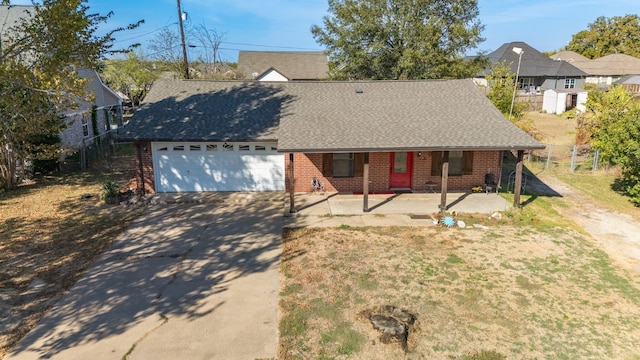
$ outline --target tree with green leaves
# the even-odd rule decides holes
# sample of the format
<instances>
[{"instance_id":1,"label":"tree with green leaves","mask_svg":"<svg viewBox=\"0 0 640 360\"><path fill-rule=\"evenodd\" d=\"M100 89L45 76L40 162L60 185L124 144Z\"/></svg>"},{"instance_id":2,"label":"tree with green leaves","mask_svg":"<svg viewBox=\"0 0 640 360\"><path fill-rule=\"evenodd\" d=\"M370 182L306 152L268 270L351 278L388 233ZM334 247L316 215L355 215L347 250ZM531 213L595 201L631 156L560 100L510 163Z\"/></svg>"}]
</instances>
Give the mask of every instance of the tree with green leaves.
<instances>
[{"instance_id":1,"label":"tree with green leaves","mask_svg":"<svg viewBox=\"0 0 640 360\"><path fill-rule=\"evenodd\" d=\"M507 118L520 128L536 138L539 138L539 134L533 125L532 121L524 117L524 113L528 103L515 101L514 96L516 76L511 70L510 64L503 61L492 65L488 73L485 73L485 78L487 81L487 96L497 109Z\"/></svg>"},{"instance_id":2,"label":"tree with green leaves","mask_svg":"<svg viewBox=\"0 0 640 360\"><path fill-rule=\"evenodd\" d=\"M617 190L630 197L635 206L640 206L640 121L640 103L632 98L626 90L620 86L615 86L606 91L591 91L586 104L587 109L591 115L585 125L591 139L591 144L594 149L600 150L601 159L612 165L620 166L622 177L617 183Z\"/></svg>"},{"instance_id":3,"label":"tree with green leaves","mask_svg":"<svg viewBox=\"0 0 640 360\"><path fill-rule=\"evenodd\" d=\"M515 79L516 75L510 69L510 64L506 64L506 62L493 63L488 73L485 73L485 77L488 89L487 96L500 112L508 118L510 111L513 118L521 118L524 110L523 104L514 102L513 110L511 112L511 106L513 99L515 88Z\"/></svg>"},{"instance_id":4,"label":"tree with green leaves","mask_svg":"<svg viewBox=\"0 0 640 360\"><path fill-rule=\"evenodd\" d=\"M124 29L116 29L102 36L95 35L98 25L106 21L111 15L90 14L85 0L42 0L40 4L35 4L32 11L26 14L15 24L7 24L1 36L0 57L0 188L11 189L17 185L19 178L16 171L18 162L55 158L60 153L60 143L50 140L62 132L65 126L60 114L77 107L77 100L91 98L86 89L87 81L79 78L74 66L95 68L101 57L112 50L113 34ZM134 28L139 24L133 24L128 28ZM7 5L8 1L4 0L3 4Z\"/></svg>"},{"instance_id":5,"label":"tree with green leaves","mask_svg":"<svg viewBox=\"0 0 640 360\"><path fill-rule=\"evenodd\" d=\"M483 28L478 17L479 13L477 0L329 0L329 15L324 17L322 27L315 25L311 30L316 41L327 48L332 76L337 79L431 79L468 77L475 74L484 67L483 57L477 57L472 60L464 61L464 53L484 40L480 35Z\"/></svg>"},{"instance_id":6,"label":"tree with green leaves","mask_svg":"<svg viewBox=\"0 0 640 360\"><path fill-rule=\"evenodd\" d=\"M153 81L158 77L158 72L154 69L152 64L144 60L141 55L132 51L128 53L124 59L117 58L111 59L105 61L101 71L101 76L104 82L108 84L110 88L118 91L128 96L134 106L139 104L146 94Z\"/></svg>"},{"instance_id":7,"label":"tree with green leaves","mask_svg":"<svg viewBox=\"0 0 640 360\"><path fill-rule=\"evenodd\" d=\"M583 30L573 35L571 40L565 49L576 52L588 58L593 59L616 53L624 54L637 57L640 57L640 16L636 14L631 14L624 16L615 16L611 18L602 17L598 17L594 22L589 24L587 30Z\"/></svg>"}]
</instances>

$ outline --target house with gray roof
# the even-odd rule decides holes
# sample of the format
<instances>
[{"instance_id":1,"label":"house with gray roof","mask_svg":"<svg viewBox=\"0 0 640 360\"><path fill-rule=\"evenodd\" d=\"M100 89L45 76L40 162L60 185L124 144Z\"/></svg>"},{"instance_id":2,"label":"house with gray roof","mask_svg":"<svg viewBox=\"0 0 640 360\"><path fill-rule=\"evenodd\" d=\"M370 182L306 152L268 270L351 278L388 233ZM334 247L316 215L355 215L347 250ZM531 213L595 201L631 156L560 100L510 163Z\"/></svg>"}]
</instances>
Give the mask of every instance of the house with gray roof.
<instances>
[{"instance_id":1,"label":"house with gray roof","mask_svg":"<svg viewBox=\"0 0 640 360\"><path fill-rule=\"evenodd\" d=\"M446 195L447 189L466 190L483 183L488 173L499 179L503 151L516 151L521 157L524 150L545 148L544 146L504 118L472 80L321 82L316 81L282 82L165 80L155 82L142 104L120 136L135 143L138 188L142 192L259 191L309 192L314 178L322 182L326 190L331 192L376 193L395 191L426 191L435 184Z\"/></svg>"},{"instance_id":2,"label":"house with gray roof","mask_svg":"<svg viewBox=\"0 0 640 360\"><path fill-rule=\"evenodd\" d=\"M321 51L305 51L301 52L283 51L240 51L238 59L238 71L241 75L243 79L263 81L283 81L316 80L327 79L329 76L328 59L326 53Z\"/></svg>"},{"instance_id":3,"label":"house with gray roof","mask_svg":"<svg viewBox=\"0 0 640 360\"><path fill-rule=\"evenodd\" d=\"M625 90L631 94L637 95L640 94L640 75L627 75L622 77L613 83L613 85L618 85L622 86Z\"/></svg>"},{"instance_id":4,"label":"house with gray roof","mask_svg":"<svg viewBox=\"0 0 640 360\"><path fill-rule=\"evenodd\" d=\"M587 92L582 88L587 74L568 61L555 61L527 44L523 42L511 42L505 44L486 56L491 64L503 63L510 68L510 72L518 75L517 92L517 101L527 101L534 102L542 100L542 110L547 111L552 108L554 113L560 113L575 108L579 111L583 111ZM486 75L491 69L487 69L475 79L476 83L487 86ZM554 90L548 94L543 95L547 90ZM515 51L520 48L521 54Z\"/></svg>"},{"instance_id":5,"label":"house with gray roof","mask_svg":"<svg viewBox=\"0 0 640 360\"><path fill-rule=\"evenodd\" d=\"M81 99L77 99L78 108L64 112L65 121L66 127L60 137L63 144L66 148L75 149L79 149L93 142L96 137L103 135L122 126L122 109L123 99L113 90L103 83L99 75L95 70L85 68L81 68L76 70L80 78L88 80L87 87L87 92L93 95L93 100L91 103Z\"/></svg>"},{"instance_id":6,"label":"house with gray roof","mask_svg":"<svg viewBox=\"0 0 640 360\"><path fill-rule=\"evenodd\" d=\"M488 60L492 63L497 63L504 62L510 69L513 74L518 73L518 88L520 92L529 92L534 91L541 92L548 89L570 89L583 87L584 79L588 74L566 61L555 61L524 42L511 42L504 44L496 50L487 55ZM522 49L521 60L520 55L513 50L515 48ZM520 67L518 72L518 64L520 60Z\"/></svg>"}]
</instances>

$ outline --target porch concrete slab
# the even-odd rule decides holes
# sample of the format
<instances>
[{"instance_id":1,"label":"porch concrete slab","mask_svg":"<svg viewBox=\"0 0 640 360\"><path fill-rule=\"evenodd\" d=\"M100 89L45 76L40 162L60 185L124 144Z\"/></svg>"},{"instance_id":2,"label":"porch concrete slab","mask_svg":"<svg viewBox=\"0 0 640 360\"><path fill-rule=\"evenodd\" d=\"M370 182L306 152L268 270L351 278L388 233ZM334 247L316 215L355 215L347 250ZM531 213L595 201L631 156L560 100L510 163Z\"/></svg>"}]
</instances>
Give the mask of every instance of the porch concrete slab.
<instances>
[{"instance_id":1,"label":"porch concrete slab","mask_svg":"<svg viewBox=\"0 0 640 360\"><path fill-rule=\"evenodd\" d=\"M345 194L334 193L324 196L320 194L295 194L294 202L298 215L313 216L359 215L370 214L397 214L414 215L439 213L439 207L441 199L441 195L437 193L419 193L372 195L368 195L368 212L363 211L363 195ZM496 193L448 193L447 198L447 211L454 211L466 213L489 213L508 210L511 206L506 200ZM289 207L289 199L287 195L285 203L285 211L288 212Z\"/></svg>"},{"instance_id":2,"label":"porch concrete slab","mask_svg":"<svg viewBox=\"0 0 640 360\"><path fill-rule=\"evenodd\" d=\"M329 194L301 193L294 196L296 214L289 214L289 196L285 197L285 212L284 227L338 227L342 225L355 226L434 226L433 220L438 218L441 195L437 193L419 193L401 194L369 195L368 199L369 211L365 212L363 208L363 195L346 194L336 193ZM455 211L459 213L488 214L497 211L505 211L512 207L503 197L494 193L448 193L447 198L448 211Z\"/></svg>"},{"instance_id":3,"label":"porch concrete slab","mask_svg":"<svg viewBox=\"0 0 640 360\"><path fill-rule=\"evenodd\" d=\"M363 222L362 216L335 216L331 217L327 217L322 219L322 227L338 227L346 225L353 227L364 227L365 225L364 220Z\"/></svg>"}]
</instances>

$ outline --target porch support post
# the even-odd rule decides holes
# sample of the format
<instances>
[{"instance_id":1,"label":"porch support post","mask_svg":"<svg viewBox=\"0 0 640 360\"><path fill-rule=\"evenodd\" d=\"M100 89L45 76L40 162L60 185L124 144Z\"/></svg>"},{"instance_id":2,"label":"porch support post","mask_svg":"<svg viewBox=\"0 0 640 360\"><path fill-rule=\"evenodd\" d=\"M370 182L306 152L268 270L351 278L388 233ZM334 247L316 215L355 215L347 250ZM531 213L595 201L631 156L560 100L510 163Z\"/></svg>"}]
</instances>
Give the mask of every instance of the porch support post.
<instances>
[{"instance_id":1,"label":"porch support post","mask_svg":"<svg viewBox=\"0 0 640 360\"><path fill-rule=\"evenodd\" d=\"M518 150L517 153L516 171L515 175L514 194L514 208L520 208L520 199L522 183L523 158L524 150Z\"/></svg>"},{"instance_id":2,"label":"porch support post","mask_svg":"<svg viewBox=\"0 0 640 360\"><path fill-rule=\"evenodd\" d=\"M294 197L294 183L295 185L294 176L294 153L289 153L289 184L290 192L289 190L290 202L290 206L289 213L295 213L297 212L295 208Z\"/></svg>"},{"instance_id":3,"label":"porch support post","mask_svg":"<svg viewBox=\"0 0 640 360\"><path fill-rule=\"evenodd\" d=\"M444 151L442 159L443 159L442 165L441 180L442 185L441 186L441 201L439 206L440 210L440 213L444 213L446 210L448 177L449 161L449 151Z\"/></svg>"},{"instance_id":4,"label":"porch support post","mask_svg":"<svg viewBox=\"0 0 640 360\"><path fill-rule=\"evenodd\" d=\"M365 153L364 154L363 179L363 212L369 212L368 204L369 182L369 152Z\"/></svg>"}]
</instances>

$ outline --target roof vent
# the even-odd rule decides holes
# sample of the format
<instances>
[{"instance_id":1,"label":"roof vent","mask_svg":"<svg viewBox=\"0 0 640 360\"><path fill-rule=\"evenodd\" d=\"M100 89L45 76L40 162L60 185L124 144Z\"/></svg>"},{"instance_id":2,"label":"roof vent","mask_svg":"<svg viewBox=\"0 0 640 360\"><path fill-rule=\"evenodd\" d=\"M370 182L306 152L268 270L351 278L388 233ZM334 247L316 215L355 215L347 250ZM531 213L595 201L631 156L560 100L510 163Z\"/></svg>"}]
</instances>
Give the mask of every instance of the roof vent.
<instances>
[{"instance_id":1,"label":"roof vent","mask_svg":"<svg viewBox=\"0 0 640 360\"><path fill-rule=\"evenodd\" d=\"M364 92L363 89L359 88L356 88L355 91L357 94L362 94Z\"/></svg>"}]
</instances>

